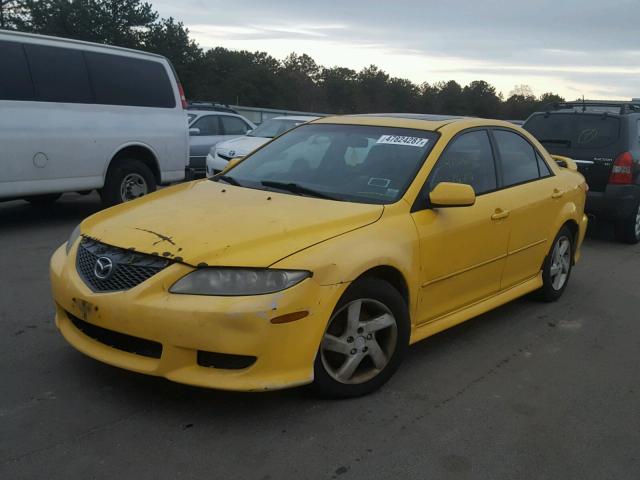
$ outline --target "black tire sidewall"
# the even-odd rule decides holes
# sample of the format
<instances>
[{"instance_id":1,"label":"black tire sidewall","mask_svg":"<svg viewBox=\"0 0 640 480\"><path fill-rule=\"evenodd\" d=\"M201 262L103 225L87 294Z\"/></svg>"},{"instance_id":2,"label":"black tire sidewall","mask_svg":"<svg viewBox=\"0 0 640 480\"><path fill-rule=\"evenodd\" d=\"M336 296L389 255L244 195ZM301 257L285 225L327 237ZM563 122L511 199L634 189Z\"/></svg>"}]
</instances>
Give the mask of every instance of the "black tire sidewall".
<instances>
[{"instance_id":1,"label":"black tire sidewall","mask_svg":"<svg viewBox=\"0 0 640 480\"><path fill-rule=\"evenodd\" d=\"M636 233L635 228L636 216L640 207L640 202L633 211L633 213L627 218L618 221L615 225L615 229L616 239L619 241L630 244L636 244L640 242L640 238Z\"/></svg>"},{"instance_id":2,"label":"black tire sidewall","mask_svg":"<svg viewBox=\"0 0 640 480\"><path fill-rule=\"evenodd\" d=\"M369 393L379 388L395 373L405 355L409 345L410 329L410 322L407 304L401 294L389 283L383 280L375 278L362 278L354 282L345 292L337 304L331 315L351 301L361 298L370 298L380 301L390 309L396 319L397 329L397 344L389 362L380 373L373 378L361 384L344 384L332 378L326 371L321 358L319 345L314 364L314 380L312 387L318 393L329 398L348 398L361 396Z\"/></svg>"},{"instance_id":3,"label":"black tire sidewall","mask_svg":"<svg viewBox=\"0 0 640 480\"><path fill-rule=\"evenodd\" d=\"M565 225L563 226L554 239L550 249L545 259L543 270L543 286L539 291L539 296L542 301L551 302L558 300L561 296L569 283L572 271L574 251L575 247L574 245L575 239L573 234L569 228ZM557 242L562 236L566 236L569 240L570 244L570 265L566 280L563 286L559 290L553 289L550 271L552 262L552 255Z\"/></svg>"},{"instance_id":4,"label":"black tire sidewall","mask_svg":"<svg viewBox=\"0 0 640 480\"><path fill-rule=\"evenodd\" d=\"M120 188L125 176L131 173L136 173L143 177L147 185L147 194L154 192L156 189L156 180L150 168L141 161L133 159L125 159L120 161L108 169L104 186L100 192L102 201L105 206L112 206L121 203Z\"/></svg>"}]
</instances>

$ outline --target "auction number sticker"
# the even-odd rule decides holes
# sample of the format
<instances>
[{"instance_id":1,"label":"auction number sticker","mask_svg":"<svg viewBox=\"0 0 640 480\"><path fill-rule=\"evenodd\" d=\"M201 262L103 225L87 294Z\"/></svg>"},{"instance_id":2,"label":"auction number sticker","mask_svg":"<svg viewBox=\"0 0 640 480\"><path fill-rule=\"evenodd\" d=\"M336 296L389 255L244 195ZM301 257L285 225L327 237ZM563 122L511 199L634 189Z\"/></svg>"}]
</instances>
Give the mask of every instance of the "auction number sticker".
<instances>
[{"instance_id":1,"label":"auction number sticker","mask_svg":"<svg viewBox=\"0 0 640 480\"><path fill-rule=\"evenodd\" d=\"M376 144L385 144L400 145L420 147L424 147L428 143L428 139L419 137L406 136L392 135L381 135L379 139L377 140Z\"/></svg>"}]
</instances>

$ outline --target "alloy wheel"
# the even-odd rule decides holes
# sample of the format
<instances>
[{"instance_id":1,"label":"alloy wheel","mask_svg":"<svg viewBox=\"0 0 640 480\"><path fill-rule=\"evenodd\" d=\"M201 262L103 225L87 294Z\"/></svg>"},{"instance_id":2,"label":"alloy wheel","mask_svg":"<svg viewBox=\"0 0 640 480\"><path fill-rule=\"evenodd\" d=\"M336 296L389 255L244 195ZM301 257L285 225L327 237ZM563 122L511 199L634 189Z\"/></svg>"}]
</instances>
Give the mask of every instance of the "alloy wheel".
<instances>
[{"instance_id":1,"label":"alloy wheel","mask_svg":"<svg viewBox=\"0 0 640 480\"><path fill-rule=\"evenodd\" d=\"M562 235L556 242L551 257L552 261L550 269L550 276L553 289L557 291L561 289L566 283L569 273L571 265L571 243L568 237Z\"/></svg>"},{"instance_id":2,"label":"alloy wheel","mask_svg":"<svg viewBox=\"0 0 640 480\"><path fill-rule=\"evenodd\" d=\"M394 353L397 343L398 329L396 319L390 309L381 302L371 299L359 299L350 302L334 313L322 341L320 350L321 360L325 370L336 381L346 384L361 384L371 379L377 375L386 367Z\"/></svg>"}]
</instances>

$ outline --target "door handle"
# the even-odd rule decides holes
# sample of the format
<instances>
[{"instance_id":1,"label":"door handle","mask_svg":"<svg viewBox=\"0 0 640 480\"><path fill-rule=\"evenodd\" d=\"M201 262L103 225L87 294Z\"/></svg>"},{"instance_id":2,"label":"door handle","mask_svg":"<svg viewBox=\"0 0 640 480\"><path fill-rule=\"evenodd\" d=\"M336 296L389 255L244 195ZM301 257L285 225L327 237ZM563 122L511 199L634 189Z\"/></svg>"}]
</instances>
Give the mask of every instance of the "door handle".
<instances>
[{"instance_id":1,"label":"door handle","mask_svg":"<svg viewBox=\"0 0 640 480\"><path fill-rule=\"evenodd\" d=\"M492 220L498 220L506 218L510 215L510 211L508 210L504 210L500 208L497 208L494 213L491 217Z\"/></svg>"},{"instance_id":2,"label":"door handle","mask_svg":"<svg viewBox=\"0 0 640 480\"><path fill-rule=\"evenodd\" d=\"M554 189L552 194L552 198L559 198L563 196L565 192L556 188L557 189Z\"/></svg>"}]
</instances>

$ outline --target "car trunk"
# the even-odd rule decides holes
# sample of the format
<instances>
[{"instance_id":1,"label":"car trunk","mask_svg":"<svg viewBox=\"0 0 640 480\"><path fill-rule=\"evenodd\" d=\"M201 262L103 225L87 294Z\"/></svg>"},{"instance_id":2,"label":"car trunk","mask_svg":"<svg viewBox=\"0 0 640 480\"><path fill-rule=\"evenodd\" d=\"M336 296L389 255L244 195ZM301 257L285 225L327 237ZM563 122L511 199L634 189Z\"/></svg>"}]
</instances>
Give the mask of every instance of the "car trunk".
<instances>
[{"instance_id":1,"label":"car trunk","mask_svg":"<svg viewBox=\"0 0 640 480\"><path fill-rule=\"evenodd\" d=\"M569 113L554 113L536 114L529 118L523 127L535 136L551 154L569 157L576 162L579 172L583 174L592 191L604 191L608 182L615 159L622 153L628 151L624 124L618 115L589 112L571 112Z\"/></svg>"}]
</instances>

